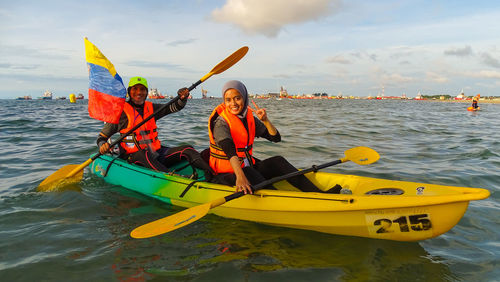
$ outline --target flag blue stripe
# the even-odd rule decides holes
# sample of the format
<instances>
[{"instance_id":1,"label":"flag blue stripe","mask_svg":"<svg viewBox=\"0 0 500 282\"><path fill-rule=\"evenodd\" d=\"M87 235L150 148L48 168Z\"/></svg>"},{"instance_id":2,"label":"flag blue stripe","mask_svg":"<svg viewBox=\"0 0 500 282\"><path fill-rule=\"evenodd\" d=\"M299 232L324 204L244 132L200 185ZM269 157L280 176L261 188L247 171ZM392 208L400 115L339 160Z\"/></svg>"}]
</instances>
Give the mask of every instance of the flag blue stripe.
<instances>
[{"instance_id":1,"label":"flag blue stripe","mask_svg":"<svg viewBox=\"0 0 500 282\"><path fill-rule=\"evenodd\" d=\"M108 69L101 66L90 63L87 63L90 69L89 76L89 88L105 94L111 95L120 98L126 98L127 91L126 90L122 80L118 73L113 77L111 75Z\"/></svg>"}]
</instances>

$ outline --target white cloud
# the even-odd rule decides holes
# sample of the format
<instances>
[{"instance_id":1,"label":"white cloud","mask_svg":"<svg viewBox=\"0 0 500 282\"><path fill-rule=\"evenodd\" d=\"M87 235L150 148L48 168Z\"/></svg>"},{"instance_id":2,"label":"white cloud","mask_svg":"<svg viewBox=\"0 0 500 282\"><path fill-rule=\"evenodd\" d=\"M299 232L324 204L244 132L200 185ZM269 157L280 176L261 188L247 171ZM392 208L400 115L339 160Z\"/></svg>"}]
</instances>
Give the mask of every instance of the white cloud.
<instances>
[{"instance_id":1,"label":"white cloud","mask_svg":"<svg viewBox=\"0 0 500 282\"><path fill-rule=\"evenodd\" d=\"M427 79L433 82L442 83L446 83L450 80L448 78L440 74L432 72L427 72L426 75Z\"/></svg>"},{"instance_id":2,"label":"white cloud","mask_svg":"<svg viewBox=\"0 0 500 282\"><path fill-rule=\"evenodd\" d=\"M483 63L489 66L497 68L500 68L500 64L499 60L495 58L491 55L490 54L485 52L481 54L481 59Z\"/></svg>"},{"instance_id":3,"label":"white cloud","mask_svg":"<svg viewBox=\"0 0 500 282\"><path fill-rule=\"evenodd\" d=\"M393 83L407 83L415 81L415 79L411 77L404 76L400 74L396 73L394 73L392 74L383 76L383 80L386 81Z\"/></svg>"},{"instance_id":4,"label":"white cloud","mask_svg":"<svg viewBox=\"0 0 500 282\"><path fill-rule=\"evenodd\" d=\"M291 24L312 21L327 16L340 6L341 0L238 0L227 0L226 4L221 8L215 9L212 13L212 19L218 22L226 22L234 24L249 34L262 34L269 37L276 37L284 26Z\"/></svg>"},{"instance_id":5,"label":"white cloud","mask_svg":"<svg viewBox=\"0 0 500 282\"><path fill-rule=\"evenodd\" d=\"M187 38L189 39L185 39L177 40L167 43L167 46L172 46L176 47L177 46L189 44L193 43L197 41L197 39L193 38Z\"/></svg>"},{"instance_id":6,"label":"white cloud","mask_svg":"<svg viewBox=\"0 0 500 282\"><path fill-rule=\"evenodd\" d=\"M346 64L350 64L351 62L343 56L342 55L338 55L333 57L327 58L326 62L329 63Z\"/></svg>"},{"instance_id":7,"label":"white cloud","mask_svg":"<svg viewBox=\"0 0 500 282\"><path fill-rule=\"evenodd\" d=\"M483 70L483 71L467 73L467 76L478 78L489 78L500 79L500 71Z\"/></svg>"},{"instance_id":8,"label":"white cloud","mask_svg":"<svg viewBox=\"0 0 500 282\"><path fill-rule=\"evenodd\" d=\"M445 55L451 55L461 57L471 56L473 53L471 46L468 45L463 48L454 48L446 50L444 52Z\"/></svg>"}]
</instances>

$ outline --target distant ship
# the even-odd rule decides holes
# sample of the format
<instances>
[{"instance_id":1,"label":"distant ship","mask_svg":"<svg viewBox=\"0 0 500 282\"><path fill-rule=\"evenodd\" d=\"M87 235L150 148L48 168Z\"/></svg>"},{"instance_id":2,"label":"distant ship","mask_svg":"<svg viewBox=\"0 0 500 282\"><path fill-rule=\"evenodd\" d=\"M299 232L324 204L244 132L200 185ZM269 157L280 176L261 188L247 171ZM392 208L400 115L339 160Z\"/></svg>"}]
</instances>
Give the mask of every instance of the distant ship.
<instances>
[{"instance_id":1,"label":"distant ship","mask_svg":"<svg viewBox=\"0 0 500 282\"><path fill-rule=\"evenodd\" d=\"M286 89L282 86L280 88L279 98L288 98L289 95Z\"/></svg>"},{"instance_id":2,"label":"distant ship","mask_svg":"<svg viewBox=\"0 0 500 282\"><path fill-rule=\"evenodd\" d=\"M32 97L28 95L24 96L20 96L15 99L17 100L32 100Z\"/></svg>"},{"instance_id":3,"label":"distant ship","mask_svg":"<svg viewBox=\"0 0 500 282\"><path fill-rule=\"evenodd\" d=\"M421 95L420 90L417 95L414 99L415 100L425 100L425 98L423 98L422 93Z\"/></svg>"},{"instance_id":4,"label":"distant ship","mask_svg":"<svg viewBox=\"0 0 500 282\"><path fill-rule=\"evenodd\" d=\"M75 98L78 99L84 99L84 95L80 93L79 93L77 97Z\"/></svg>"},{"instance_id":5,"label":"distant ship","mask_svg":"<svg viewBox=\"0 0 500 282\"><path fill-rule=\"evenodd\" d=\"M51 92L47 90L46 90L42 96L40 97L38 97L38 99L45 100L52 100L52 92Z\"/></svg>"},{"instance_id":6,"label":"distant ship","mask_svg":"<svg viewBox=\"0 0 500 282\"><path fill-rule=\"evenodd\" d=\"M162 95L157 89L158 88L153 88L149 91L148 98L151 99L163 99L166 97Z\"/></svg>"},{"instance_id":7,"label":"distant ship","mask_svg":"<svg viewBox=\"0 0 500 282\"><path fill-rule=\"evenodd\" d=\"M459 94L453 99L456 100L467 100L467 98L464 93L463 89L462 89L460 94Z\"/></svg>"}]
</instances>

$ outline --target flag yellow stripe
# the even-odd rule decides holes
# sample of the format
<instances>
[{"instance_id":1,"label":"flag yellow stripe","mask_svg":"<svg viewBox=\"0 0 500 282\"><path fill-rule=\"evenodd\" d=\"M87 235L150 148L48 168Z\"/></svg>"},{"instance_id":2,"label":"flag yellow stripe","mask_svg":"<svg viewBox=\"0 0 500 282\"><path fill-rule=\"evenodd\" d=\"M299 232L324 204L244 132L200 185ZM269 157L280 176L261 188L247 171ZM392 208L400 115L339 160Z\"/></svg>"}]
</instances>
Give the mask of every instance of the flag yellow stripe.
<instances>
[{"instance_id":1,"label":"flag yellow stripe","mask_svg":"<svg viewBox=\"0 0 500 282\"><path fill-rule=\"evenodd\" d=\"M85 43L85 48L86 58L86 62L101 66L109 70L110 74L114 77L117 73L112 63L102 54L98 48L94 45L85 37L84 39Z\"/></svg>"}]
</instances>

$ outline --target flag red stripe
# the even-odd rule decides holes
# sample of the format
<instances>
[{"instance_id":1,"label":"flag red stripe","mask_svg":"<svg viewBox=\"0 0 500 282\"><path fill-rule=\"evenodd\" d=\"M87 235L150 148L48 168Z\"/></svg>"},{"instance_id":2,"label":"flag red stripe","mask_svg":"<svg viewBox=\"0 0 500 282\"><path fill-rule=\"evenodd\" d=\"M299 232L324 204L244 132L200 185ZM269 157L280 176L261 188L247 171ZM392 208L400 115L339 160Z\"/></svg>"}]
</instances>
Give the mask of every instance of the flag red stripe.
<instances>
[{"instance_id":1,"label":"flag red stripe","mask_svg":"<svg viewBox=\"0 0 500 282\"><path fill-rule=\"evenodd\" d=\"M115 97L117 96L109 95L89 88L89 98L88 109L90 117L106 122L115 124L119 123L119 119L122 112L124 101L125 103L125 98Z\"/></svg>"}]
</instances>

